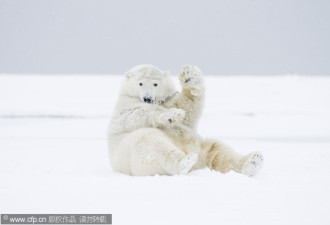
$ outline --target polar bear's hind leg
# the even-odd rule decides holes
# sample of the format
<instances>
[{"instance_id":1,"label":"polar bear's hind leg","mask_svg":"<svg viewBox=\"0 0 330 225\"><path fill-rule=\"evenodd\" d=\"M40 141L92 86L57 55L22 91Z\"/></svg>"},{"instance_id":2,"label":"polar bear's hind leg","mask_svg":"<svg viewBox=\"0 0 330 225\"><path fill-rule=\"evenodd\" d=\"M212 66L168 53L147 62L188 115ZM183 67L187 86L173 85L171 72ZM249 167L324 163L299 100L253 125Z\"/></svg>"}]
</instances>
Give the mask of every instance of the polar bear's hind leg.
<instances>
[{"instance_id":1,"label":"polar bear's hind leg","mask_svg":"<svg viewBox=\"0 0 330 225\"><path fill-rule=\"evenodd\" d=\"M164 133L160 130L155 128L143 128L133 133L130 139L132 144L131 147L132 149L130 162L131 164L131 174L139 176L152 175L158 174L163 175L175 175L184 174L188 173L193 166L197 160L197 154L193 153L187 155L180 149L175 146L170 138Z\"/></svg>"},{"instance_id":2,"label":"polar bear's hind leg","mask_svg":"<svg viewBox=\"0 0 330 225\"><path fill-rule=\"evenodd\" d=\"M208 167L211 169L225 173L229 172L231 170L251 177L257 174L261 168L263 164L263 157L261 153L257 152L251 153L245 156L243 156L237 153L232 149L226 145L218 141L208 140L203 143L202 146L201 156L199 157L199 161L196 165L200 166L199 168ZM197 169L198 167L194 167Z\"/></svg>"}]
</instances>

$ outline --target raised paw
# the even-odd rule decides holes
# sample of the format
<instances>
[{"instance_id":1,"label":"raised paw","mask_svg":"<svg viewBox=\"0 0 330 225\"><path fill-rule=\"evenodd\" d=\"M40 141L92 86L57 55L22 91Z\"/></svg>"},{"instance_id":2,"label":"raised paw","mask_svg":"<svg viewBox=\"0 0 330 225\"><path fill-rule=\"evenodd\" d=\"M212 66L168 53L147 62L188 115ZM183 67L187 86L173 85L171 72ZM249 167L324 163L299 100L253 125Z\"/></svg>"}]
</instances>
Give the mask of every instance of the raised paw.
<instances>
[{"instance_id":1,"label":"raised paw","mask_svg":"<svg viewBox=\"0 0 330 225\"><path fill-rule=\"evenodd\" d=\"M163 125L174 125L177 123L182 122L185 116L185 111L181 109L174 108L170 108L172 109L169 109L165 112L160 115L158 119L159 119L159 122Z\"/></svg>"},{"instance_id":2,"label":"raised paw","mask_svg":"<svg viewBox=\"0 0 330 225\"><path fill-rule=\"evenodd\" d=\"M262 154L259 152L255 152L250 154L246 157L246 158L241 170L241 173L251 177L257 174L262 167L264 159Z\"/></svg>"},{"instance_id":3,"label":"raised paw","mask_svg":"<svg viewBox=\"0 0 330 225\"><path fill-rule=\"evenodd\" d=\"M203 76L201 71L198 67L190 65L186 65L188 66L184 66L181 71L179 77L181 85L183 89L188 89L190 90L192 95L198 95L199 93L202 89L204 83Z\"/></svg>"}]
</instances>

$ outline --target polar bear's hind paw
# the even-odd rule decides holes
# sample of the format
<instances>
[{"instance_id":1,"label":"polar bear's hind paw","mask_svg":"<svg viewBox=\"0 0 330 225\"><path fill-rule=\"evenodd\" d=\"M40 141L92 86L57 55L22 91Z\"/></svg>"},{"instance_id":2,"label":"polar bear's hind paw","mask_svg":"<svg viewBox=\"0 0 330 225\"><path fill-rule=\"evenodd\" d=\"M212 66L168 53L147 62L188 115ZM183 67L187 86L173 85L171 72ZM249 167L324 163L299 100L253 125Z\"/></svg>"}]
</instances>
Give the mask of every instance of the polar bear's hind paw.
<instances>
[{"instance_id":1,"label":"polar bear's hind paw","mask_svg":"<svg viewBox=\"0 0 330 225\"><path fill-rule=\"evenodd\" d=\"M246 175L250 177L251 177L257 174L262 167L264 159L262 154L260 152L256 152L251 154L250 154L244 164L241 170L241 173Z\"/></svg>"}]
</instances>

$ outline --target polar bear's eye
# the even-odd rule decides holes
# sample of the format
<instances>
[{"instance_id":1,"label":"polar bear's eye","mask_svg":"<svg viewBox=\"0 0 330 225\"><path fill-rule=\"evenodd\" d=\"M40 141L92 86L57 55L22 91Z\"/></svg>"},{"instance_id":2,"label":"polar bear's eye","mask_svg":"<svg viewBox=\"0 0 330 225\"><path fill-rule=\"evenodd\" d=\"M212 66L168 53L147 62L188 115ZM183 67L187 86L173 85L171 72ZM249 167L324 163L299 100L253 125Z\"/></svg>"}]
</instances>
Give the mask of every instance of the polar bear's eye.
<instances>
[{"instance_id":1,"label":"polar bear's eye","mask_svg":"<svg viewBox=\"0 0 330 225\"><path fill-rule=\"evenodd\" d=\"M156 83L154 83L154 86L157 87L159 85Z\"/></svg>"},{"instance_id":2,"label":"polar bear's eye","mask_svg":"<svg viewBox=\"0 0 330 225\"><path fill-rule=\"evenodd\" d=\"M143 83L139 83L139 86L143 86Z\"/></svg>"}]
</instances>

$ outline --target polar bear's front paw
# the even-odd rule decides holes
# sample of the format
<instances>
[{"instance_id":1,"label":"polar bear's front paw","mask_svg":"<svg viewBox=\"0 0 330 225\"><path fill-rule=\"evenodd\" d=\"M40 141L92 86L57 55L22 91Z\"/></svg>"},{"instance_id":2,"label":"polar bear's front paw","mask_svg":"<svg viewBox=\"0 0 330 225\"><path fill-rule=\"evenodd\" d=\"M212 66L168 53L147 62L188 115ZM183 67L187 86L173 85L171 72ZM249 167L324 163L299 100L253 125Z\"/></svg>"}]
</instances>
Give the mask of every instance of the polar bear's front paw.
<instances>
[{"instance_id":1,"label":"polar bear's front paw","mask_svg":"<svg viewBox=\"0 0 330 225\"><path fill-rule=\"evenodd\" d=\"M169 109L165 112L161 114L160 115L158 119L160 123L160 124L165 125L174 125L177 123L178 123L182 122L185 116L185 111L181 109L174 108L170 108L172 109Z\"/></svg>"},{"instance_id":2,"label":"polar bear's front paw","mask_svg":"<svg viewBox=\"0 0 330 225\"><path fill-rule=\"evenodd\" d=\"M199 95L199 94L203 88L203 82L204 84L203 76L201 71L198 67L190 65L183 67L179 76L180 82L183 89L187 89L190 90L190 93L195 96Z\"/></svg>"},{"instance_id":3,"label":"polar bear's front paw","mask_svg":"<svg viewBox=\"0 0 330 225\"><path fill-rule=\"evenodd\" d=\"M250 154L246 157L246 158L241 170L241 173L251 177L257 174L262 167L264 159L262 154L259 152L255 152Z\"/></svg>"}]
</instances>

